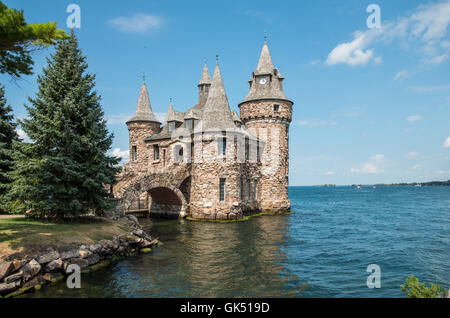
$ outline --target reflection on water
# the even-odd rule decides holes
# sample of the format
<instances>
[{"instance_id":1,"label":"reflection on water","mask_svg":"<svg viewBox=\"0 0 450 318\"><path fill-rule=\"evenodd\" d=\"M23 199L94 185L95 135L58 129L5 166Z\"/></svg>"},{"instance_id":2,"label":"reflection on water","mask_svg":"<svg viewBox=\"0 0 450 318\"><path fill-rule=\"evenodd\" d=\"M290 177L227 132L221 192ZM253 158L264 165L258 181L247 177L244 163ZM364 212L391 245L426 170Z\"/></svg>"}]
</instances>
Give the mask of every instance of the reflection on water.
<instances>
[{"instance_id":1,"label":"reflection on water","mask_svg":"<svg viewBox=\"0 0 450 318\"><path fill-rule=\"evenodd\" d=\"M323 188L319 187L296 187L288 189L294 214L288 215L255 217L245 222L221 224L217 223L192 222L183 220L142 220L144 227L164 243L149 254L127 259L109 267L90 274L82 275L82 289L68 290L64 283L42 289L25 297L301 297L404 297L399 287L411 273L427 283L436 282L449 289L450 278L448 266L450 262L450 187L383 187L357 189L350 187ZM368 289L366 285L366 267L374 263L381 267L381 289Z\"/></svg>"},{"instance_id":2,"label":"reflection on water","mask_svg":"<svg viewBox=\"0 0 450 318\"><path fill-rule=\"evenodd\" d=\"M77 290L68 290L62 282L54 287L44 288L40 291L26 296L51 297L265 297L286 297L297 296L296 290L301 288L303 283L285 267L286 256L282 249L286 242L286 228L290 215L266 216L251 218L249 221L223 224L177 220L140 220L144 228L160 239L164 243L150 254L126 259L111 267L82 276L82 288Z\"/></svg>"}]
</instances>

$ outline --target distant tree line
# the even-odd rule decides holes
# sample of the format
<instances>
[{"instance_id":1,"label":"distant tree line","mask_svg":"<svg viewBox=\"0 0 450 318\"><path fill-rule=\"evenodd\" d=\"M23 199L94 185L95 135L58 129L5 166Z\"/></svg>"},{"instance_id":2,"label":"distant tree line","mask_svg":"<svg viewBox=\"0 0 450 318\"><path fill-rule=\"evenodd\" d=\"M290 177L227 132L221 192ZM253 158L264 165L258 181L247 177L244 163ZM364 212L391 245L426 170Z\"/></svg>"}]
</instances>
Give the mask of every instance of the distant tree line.
<instances>
[{"instance_id":1,"label":"distant tree line","mask_svg":"<svg viewBox=\"0 0 450 318\"><path fill-rule=\"evenodd\" d=\"M8 8L0 1L0 73L15 78L25 75L31 74L33 63L30 56L33 47L56 44L56 51L47 60L47 64L37 79L38 91L26 107L28 115L25 119L15 122L12 113L12 108L8 105L4 88L0 84L0 213L25 213L29 217L62 219L90 213L99 214L110 205L105 185L114 183L119 159L107 154L114 136L108 132L100 102L100 97L95 90L95 75L87 73L88 66L86 60L78 46L78 41L73 31L68 37L63 30L56 29L56 24L27 25L23 18L23 12ZM16 130L19 125L30 140L26 141L19 139Z\"/></svg>"},{"instance_id":2,"label":"distant tree line","mask_svg":"<svg viewBox=\"0 0 450 318\"><path fill-rule=\"evenodd\" d=\"M450 186L450 180L446 181L439 181L423 182L405 183L401 183L383 184L377 184L374 186Z\"/></svg>"}]
</instances>

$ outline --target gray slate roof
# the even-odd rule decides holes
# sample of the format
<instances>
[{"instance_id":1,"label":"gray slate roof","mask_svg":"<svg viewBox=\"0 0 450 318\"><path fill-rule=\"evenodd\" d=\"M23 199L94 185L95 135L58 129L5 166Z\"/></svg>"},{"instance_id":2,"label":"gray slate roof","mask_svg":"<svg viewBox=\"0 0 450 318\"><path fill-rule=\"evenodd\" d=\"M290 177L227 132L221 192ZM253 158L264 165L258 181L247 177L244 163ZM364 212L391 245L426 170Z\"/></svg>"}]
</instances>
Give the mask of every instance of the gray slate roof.
<instances>
[{"instance_id":1,"label":"gray slate roof","mask_svg":"<svg viewBox=\"0 0 450 318\"><path fill-rule=\"evenodd\" d=\"M245 99L241 103L248 101L263 99L274 99L289 100L285 95L283 91L281 82L284 78L278 70L274 66L272 61L267 43L264 43L256 70L254 71L254 75L250 81L251 83L251 87L249 92ZM266 84L263 85L259 84L259 76L263 75L271 75L272 81L268 80Z\"/></svg>"},{"instance_id":2,"label":"gray slate roof","mask_svg":"<svg viewBox=\"0 0 450 318\"><path fill-rule=\"evenodd\" d=\"M148 122L155 122L160 123L153 114L150 101L145 83L143 83L140 90L138 101L135 114L129 119L126 123L141 121Z\"/></svg>"},{"instance_id":3,"label":"gray slate roof","mask_svg":"<svg viewBox=\"0 0 450 318\"><path fill-rule=\"evenodd\" d=\"M216 63L211 87L209 91L207 100L204 106L201 125L203 130L224 130L236 127L236 126L233 120L229 104L225 90L221 74L219 65Z\"/></svg>"},{"instance_id":4,"label":"gray slate roof","mask_svg":"<svg viewBox=\"0 0 450 318\"><path fill-rule=\"evenodd\" d=\"M171 121L183 122L183 113L178 112L174 111L172 104L170 104L168 110L166 117L166 123L170 122Z\"/></svg>"},{"instance_id":5,"label":"gray slate roof","mask_svg":"<svg viewBox=\"0 0 450 318\"><path fill-rule=\"evenodd\" d=\"M211 84L211 79L209 73L208 66L207 68L206 62L203 69L203 71L202 76L200 80L198 85L209 84Z\"/></svg>"}]
</instances>

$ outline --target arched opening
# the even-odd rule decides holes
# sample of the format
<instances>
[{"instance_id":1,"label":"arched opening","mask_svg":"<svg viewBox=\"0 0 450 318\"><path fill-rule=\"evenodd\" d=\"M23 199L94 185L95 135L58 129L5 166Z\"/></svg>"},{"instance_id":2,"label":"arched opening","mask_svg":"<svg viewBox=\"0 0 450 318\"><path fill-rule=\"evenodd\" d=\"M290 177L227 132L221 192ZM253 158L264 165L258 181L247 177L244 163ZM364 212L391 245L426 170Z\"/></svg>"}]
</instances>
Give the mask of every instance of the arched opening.
<instances>
[{"instance_id":1,"label":"arched opening","mask_svg":"<svg viewBox=\"0 0 450 318\"><path fill-rule=\"evenodd\" d=\"M190 200L191 184L191 176L190 176L183 180L183 181L180 186L180 190L183 194L185 198L187 203L189 204Z\"/></svg>"},{"instance_id":2,"label":"arched opening","mask_svg":"<svg viewBox=\"0 0 450 318\"><path fill-rule=\"evenodd\" d=\"M184 215L186 208L178 194L171 189L163 187L158 187L148 190L150 198L150 204L149 208L150 216L165 217L172 217L177 218Z\"/></svg>"}]
</instances>

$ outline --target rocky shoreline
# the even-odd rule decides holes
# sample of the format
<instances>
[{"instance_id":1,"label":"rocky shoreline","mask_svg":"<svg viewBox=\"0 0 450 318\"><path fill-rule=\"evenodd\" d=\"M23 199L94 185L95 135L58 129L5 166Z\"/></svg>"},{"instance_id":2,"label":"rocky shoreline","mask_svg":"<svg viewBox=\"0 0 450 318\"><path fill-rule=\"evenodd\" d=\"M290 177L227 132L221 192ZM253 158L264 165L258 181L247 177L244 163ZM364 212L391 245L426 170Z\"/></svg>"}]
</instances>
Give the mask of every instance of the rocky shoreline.
<instances>
[{"instance_id":1,"label":"rocky shoreline","mask_svg":"<svg viewBox=\"0 0 450 318\"><path fill-rule=\"evenodd\" d=\"M136 255L140 253L147 253L151 251L153 247L158 246L158 240L153 238L148 234L144 232L136 217L129 215L125 216L121 214L121 218L125 218L131 233L116 236L111 240L102 240L95 244L75 246L49 247L45 253L38 255L33 255L27 256L23 259L8 261L0 263L0 297L14 297L26 292L40 289L44 285L50 283L54 283L66 278L71 273L67 273L67 269L69 265L74 264L78 265L83 273L89 272L105 266L119 259ZM117 215L113 215L112 219L118 220Z\"/></svg>"}]
</instances>

